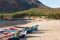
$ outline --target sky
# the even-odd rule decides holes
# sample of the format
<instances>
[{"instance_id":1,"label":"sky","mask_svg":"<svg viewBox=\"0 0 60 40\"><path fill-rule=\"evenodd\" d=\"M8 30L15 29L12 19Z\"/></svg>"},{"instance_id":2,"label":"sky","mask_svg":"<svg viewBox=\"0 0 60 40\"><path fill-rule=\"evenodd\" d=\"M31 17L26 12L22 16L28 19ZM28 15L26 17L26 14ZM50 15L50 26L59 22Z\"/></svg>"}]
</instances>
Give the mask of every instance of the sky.
<instances>
[{"instance_id":1,"label":"sky","mask_svg":"<svg viewBox=\"0 0 60 40\"><path fill-rule=\"evenodd\" d=\"M48 7L56 8L60 7L60 0L38 0L40 1L45 5L50 6Z\"/></svg>"}]
</instances>

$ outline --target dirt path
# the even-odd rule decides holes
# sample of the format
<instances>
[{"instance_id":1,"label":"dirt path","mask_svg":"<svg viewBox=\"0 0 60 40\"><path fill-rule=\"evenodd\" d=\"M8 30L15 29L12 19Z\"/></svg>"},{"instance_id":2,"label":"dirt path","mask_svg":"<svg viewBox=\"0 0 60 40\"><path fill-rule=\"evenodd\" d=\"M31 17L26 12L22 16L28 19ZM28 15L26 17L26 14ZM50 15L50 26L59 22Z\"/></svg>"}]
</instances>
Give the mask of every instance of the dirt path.
<instances>
[{"instance_id":1,"label":"dirt path","mask_svg":"<svg viewBox=\"0 0 60 40\"><path fill-rule=\"evenodd\" d=\"M35 23L41 25L39 26L39 30L31 34L28 34L28 36L27 40L60 40L60 20L49 20L47 21L46 21Z\"/></svg>"}]
</instances>

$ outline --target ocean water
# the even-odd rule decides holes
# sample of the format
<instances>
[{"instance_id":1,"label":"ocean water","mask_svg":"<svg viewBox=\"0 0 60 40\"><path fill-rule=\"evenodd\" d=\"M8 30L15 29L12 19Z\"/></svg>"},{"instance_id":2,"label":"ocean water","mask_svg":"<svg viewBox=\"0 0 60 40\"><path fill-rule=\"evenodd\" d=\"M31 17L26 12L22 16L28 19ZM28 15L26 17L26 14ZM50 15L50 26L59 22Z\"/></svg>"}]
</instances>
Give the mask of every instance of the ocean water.
<instances>
[{"instance_id":1,"label":"ocean water","mask_svg":"<svg viewBox=\"0 0 60 40\"><path fill-rule=\"evenodd\" d=\"M0 20L0 23L6 22L10 22L5 20Z\"/></svg>"},{"instance_id":2,"label":"ocean water","mask_svg":"<svg viewBox=\"0 0 60 40\"><path fill-rule=\"evenodd\" d=\"M0 20L0 22L4 22L6 20Z\"/></svg>"},{"instance_id":3,"label":"ocean water","mask_svg":"<svg viewBox=\"0 0 60 40\"><path fill-rule=\"evenodd\" d=\"M11 20L13 21L5 20L0 20L0 24L2 22L9 22L18 21L20 20Z\"/></svg>"},{"instance_id":4,"label":"ocean water","mask_svg":"<svg viewBox=\"0 0 60 40\"><path fill-rule=\"evenodd\" d=\"M0 27L4 27L9 26L18 25L23 24L23 25L28 23L32 21L33 20L10 20L12 21L4 20L0 20Z\"/></svg>"}]
</instances>

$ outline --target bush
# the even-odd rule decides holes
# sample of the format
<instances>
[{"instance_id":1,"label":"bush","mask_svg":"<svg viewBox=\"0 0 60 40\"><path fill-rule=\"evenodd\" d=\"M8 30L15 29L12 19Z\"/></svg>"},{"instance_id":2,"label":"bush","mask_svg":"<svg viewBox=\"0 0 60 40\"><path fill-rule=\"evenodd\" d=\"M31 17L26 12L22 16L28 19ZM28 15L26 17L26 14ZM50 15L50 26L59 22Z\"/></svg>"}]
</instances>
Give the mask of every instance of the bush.
<instances>
[{"instance_id":1,"label":"bush","mask_svg":"<svg viewBox=\"0 0 60 40\"><path fill-rule=\"evenodd\" d=\"M45 15L49 18L56 19L60 19L60 13L49 13Z\"/></svg>"},{"instance_id":2,"label":"bush","mask_svg":"<svg viewBox=\"0 0 60 40\"><path fill-rule=\"evenodd\" d=\"M45 13L33 12L21 12L23 13L18 12L20 13L11 14L11 15L9 14L7 15L12 16L14 18L24 18L26 16L30 16L28 17L33 16L39 17L44 16L48 18L55 19L60 19L60 13ZM0 15L0 18L4 18L4 16L8 16L5 14L4 15Z\"/></svg>"},{"instance_id":3,"label":"bush","mask_svg":"<svg viewBox=\"0 0 60 40\"><path fill-rule=\"evenodd\" d=\"M5 15L0 15L1 20L4 16Z\"/></svg>"},{"instance_id":4,"label":"bush","mask_svg":"<svg viewBox=\"0 0 60 40\"><path fill-rule=\"evenodd\" d=\"M22 14L15 14L14 13L13 18L23 18L27 15L24 13L20 13Z\"/></svg>"}]
</instances>

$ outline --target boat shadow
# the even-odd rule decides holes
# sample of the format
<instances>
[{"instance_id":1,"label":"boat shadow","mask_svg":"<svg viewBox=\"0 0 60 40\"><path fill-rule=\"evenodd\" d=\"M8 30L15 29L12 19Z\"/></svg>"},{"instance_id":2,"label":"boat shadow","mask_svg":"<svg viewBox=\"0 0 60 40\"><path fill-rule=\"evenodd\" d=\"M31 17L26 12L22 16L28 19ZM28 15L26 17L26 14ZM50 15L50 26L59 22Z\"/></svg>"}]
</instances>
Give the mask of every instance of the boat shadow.
<instances>
[{"instance_id":1,"label":"boat shadow","mask_svg":"<svg viewBox=\"0 0 60 40\"><path fill-rule=\"evenodd\" d=\"M28 35L27 38L26 38L22 40L27 40L29 38L39 38L44 37L46 36L36 35L33 36L33 34L44 34L52 30L45 29L41 29L36 31L35 30L32 34L31 32L31 35L27 34Z\"/></svg>"},{"instance_id":2,"label":"boat shadow","mask_svg":"<svg viewBox=\"0 0 60 40\"><path fill-rule=\"evenodd\" d=\"M31 34L42 34L52 31L50 30L44 29L40 29L40 30L35 31Z\"/></svg>"},{"instance_id":3,"label":"boat shadow","mask_svg":"<svg viewBox=\"0 0 60 40\"><path fill-rule=\"evenodd\" d=\"M37 38L46 37L44 36L27 36L27 38L19 39L22 40L27 40L29 38Z\"/></svg>"}]
</instances>

